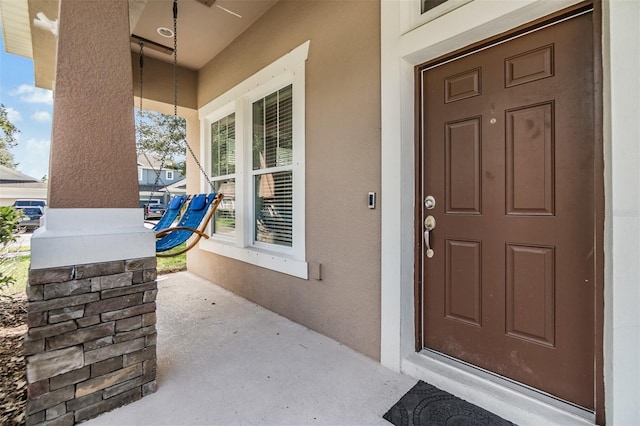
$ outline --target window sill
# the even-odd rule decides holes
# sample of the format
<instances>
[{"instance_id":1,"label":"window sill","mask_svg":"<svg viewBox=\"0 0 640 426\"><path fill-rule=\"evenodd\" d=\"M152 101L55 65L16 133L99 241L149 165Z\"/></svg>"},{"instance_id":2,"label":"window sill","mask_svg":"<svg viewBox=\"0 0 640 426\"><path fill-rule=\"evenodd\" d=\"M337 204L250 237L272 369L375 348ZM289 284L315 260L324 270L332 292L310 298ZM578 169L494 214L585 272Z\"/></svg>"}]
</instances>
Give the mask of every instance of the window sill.
<instances>
[{"instance_id":1,"label":"window sill","mask_svg":"<svg viewBox=\"0 0 640 426\"><path fill-rule=\"evenodd\" d=\"M308 262L297 260L280 253L276 253L251 247L238 247L219 240L208 239L199 241L199 248L205 251L230 258L289 275L304 279L308 279Z\"/></svg>"}]
</instances>

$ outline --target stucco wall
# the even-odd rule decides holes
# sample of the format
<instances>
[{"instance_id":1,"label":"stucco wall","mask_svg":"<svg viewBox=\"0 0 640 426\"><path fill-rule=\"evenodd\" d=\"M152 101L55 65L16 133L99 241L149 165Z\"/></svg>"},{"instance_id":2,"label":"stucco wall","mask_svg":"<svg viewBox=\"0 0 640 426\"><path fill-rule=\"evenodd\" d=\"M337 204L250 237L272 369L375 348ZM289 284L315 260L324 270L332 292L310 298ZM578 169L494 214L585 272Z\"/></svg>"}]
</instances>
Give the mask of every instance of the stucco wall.
<instances>
[{"instance_id":1,"label":"stucco wall","mask_svg":"<svg viewBox=\"0 0 640 426\"><path fill-rule=\"evenodd\" d=\"M198 250L192 250L188 257L189 270L269 309L339 341L375 359L380 357L380 208L370 210L367 206L367 192L376 191L380 200L380 9L379 3L371 1L331 1L315 2L281 1L199 72L198 105L202 106L307 40L311 41L306 68L306 246L307 260L322 263L322 280L303 280Z\"/></svg>"},{"instance_id":2,"label":"stucco wall","mask_svg":"<svg viewBox=\"0 0 640 426\"><path fill-rule=\"evenodd\" d=\"M173 114L174 92L173 94L174 84L173 64L161 61L151 57L145 56L143 62L142 76L143 84L143 109L149 109L157 104L151 102L154 101L165 104L170 107L168 111L162 111L168 114ZM177 101L179 106L192 109L197 108L197 98L196 94L197 86L197 72L180 66L177 71ZM139 51L132 51L131 55L133 90L136 101L135 107L139 107L140 85L140 60Z\"/></svg>"}]
</instances>

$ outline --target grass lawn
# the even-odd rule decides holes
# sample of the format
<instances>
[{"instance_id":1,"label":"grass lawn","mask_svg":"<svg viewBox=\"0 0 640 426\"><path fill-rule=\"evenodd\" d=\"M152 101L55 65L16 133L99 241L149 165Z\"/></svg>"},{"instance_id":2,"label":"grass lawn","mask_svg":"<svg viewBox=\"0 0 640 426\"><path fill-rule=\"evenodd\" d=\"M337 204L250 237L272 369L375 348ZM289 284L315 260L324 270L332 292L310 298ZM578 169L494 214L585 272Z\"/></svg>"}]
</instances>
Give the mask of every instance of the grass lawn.
<instances>
[{"instance_id":1,"label":"grass lawn","mask_svg":"<svg viewBox=\"0 0 640 426\"><path fill-rule=\"evenodd\" d=\"M16 253L29 252L30 250L30 246L26 246L13 244L6 248L6 249L8 253Z\"/></svg>"},{"instance_id":2,"label":"grass lawn","mask_svg":"<svg viewBox=\"0 0 640 426\"><path fill-rule=\"evenodd\" d=\"M186 270L186 253L168 258L157 258L157 268L158 274L168 273ZM182 249L185 247L186 243L185 243L178 247L178 249Z\"/></svg>"},{"instance_id":3,"label":"grass lawn","mask_svg":"<svg viewBox=\"0 0 640 426\"><path fill-rule=\"evenodd\" d=\"M0 295L11 295L25 291L28 278L28 273L30 262L30 256L26 255L3 259L0 263L0 271L12 276L15 280L14 284L8 287L0 288ZM158 274L162 274L180 271L186 269L186 252L180 255L168 258L157 258L157 268Z\"/></svg>"},{"instance_id":4,"label":"grass lawn","mask_svg":"<svg viewBox=\"0 0 640 426\"><path fill-rule=\"evenodd\" d=\"M0 288L0 294L5 295L10 295L23 292L25 291L28 276L28 272L30 261L30 256L26 255L27 256L20 256L3 259L0 263L0 271L7 275L9 275L13 277L15 281L12 285L6 287Z\"/></svg>"}]
</instances>

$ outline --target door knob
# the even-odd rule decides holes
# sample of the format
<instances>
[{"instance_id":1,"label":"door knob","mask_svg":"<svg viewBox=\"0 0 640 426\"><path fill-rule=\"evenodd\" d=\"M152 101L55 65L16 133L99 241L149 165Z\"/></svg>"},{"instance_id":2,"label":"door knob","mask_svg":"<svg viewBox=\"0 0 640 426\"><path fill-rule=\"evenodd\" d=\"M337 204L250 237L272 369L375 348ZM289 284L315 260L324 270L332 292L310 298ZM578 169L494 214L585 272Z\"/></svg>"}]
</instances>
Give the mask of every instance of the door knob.
<instances>
[{"instance_id":1,"label":"door knob","mask_svg":"<svg viewBox=\"0 0 640 426\"><path fill-rule=\"evenodd\" d=\"M430 246L430 232L436 227L436 223L435 219L431 214L425 218L424 222L424 226L425 230L424 233L424 237L426 249L426 254L427 258L431 258L434 256L434 252Z\"/></svg>"}]
</instances>

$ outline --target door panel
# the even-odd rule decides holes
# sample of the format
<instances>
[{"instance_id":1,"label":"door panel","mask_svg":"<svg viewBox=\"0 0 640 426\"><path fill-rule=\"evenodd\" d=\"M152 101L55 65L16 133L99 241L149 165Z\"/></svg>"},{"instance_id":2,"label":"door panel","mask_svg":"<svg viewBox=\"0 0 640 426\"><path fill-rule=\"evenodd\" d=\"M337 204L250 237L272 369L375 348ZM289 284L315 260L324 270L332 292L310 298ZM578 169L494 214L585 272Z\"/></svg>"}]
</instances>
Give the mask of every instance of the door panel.
<instances>
[{"instance_id":1,"label":"door panel","mask_svg":"<svg viewBox=\"0 0 640 426\"><path fill-rule=\"evenodd\" d=\"M446 240L446 255L445 259L446 265L446 310L445 314L447 318L461 321L477 326L481 326L481 313L482 309L481 296L481 241L466 241Z\"/></svg>"},{"instance_id":2,"label":"door panel","mask_svg":"<svg viewBox=\"0 0 640 426\"><path fill-rule=\"evenodd\" d=\"M481 196L481 133L480 116L467 120L445 124L445 167L446 179L445 186L447 190L446 202L448 214L460 213L465 214L480 214Z\"/></svg>"},{"instance_id":3,"label":"door panel","mask_svg":"<svg viewBox=\"0 0 640 426\"><path fill-rule=\"evenodd\" d=\"M423 211L423 218L433 214L438 225L430 234L433 258L422 252L423 294L422 307L423 345L593 410L594 407L594 168L592 16L588 13L420 72L421 94L422 198L432 194L436 200L435 208Z\"/></svg>"},{"instance_id":4,"label":"door panel","mask_svg":"<svg viewBox=\"0 0 640 426\"><path fill-rule=\"evenodd\" d=\"M544 215L554 215L555 190L554 173L554 124L552 120L554 116L552 101L543 104L525 107L507 111L505 119L506 123L505 143L506 147L506 180L507 214Z\"/></svg>"}]
</instances>

